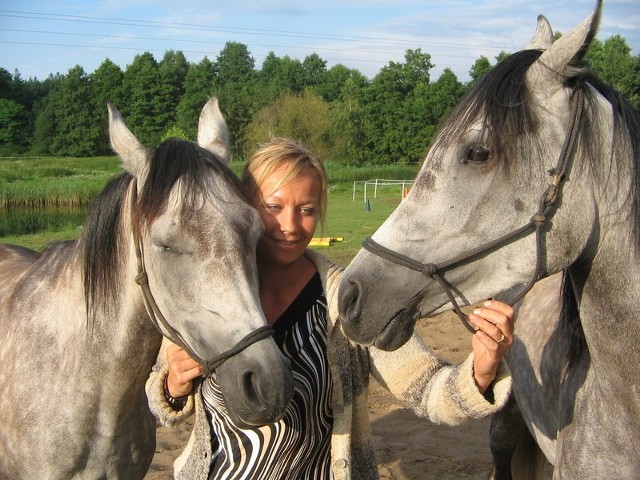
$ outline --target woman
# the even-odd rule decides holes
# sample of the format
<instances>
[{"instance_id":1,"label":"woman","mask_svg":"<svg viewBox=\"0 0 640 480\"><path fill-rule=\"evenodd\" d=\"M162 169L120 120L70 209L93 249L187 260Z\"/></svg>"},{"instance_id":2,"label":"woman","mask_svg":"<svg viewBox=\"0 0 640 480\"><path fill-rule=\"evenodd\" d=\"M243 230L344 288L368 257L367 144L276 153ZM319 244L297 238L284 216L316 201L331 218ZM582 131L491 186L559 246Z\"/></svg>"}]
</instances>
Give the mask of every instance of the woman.
<instances>
[{"instance_id":1,"label":"woman","mask_svg":"<svg viewBox=\"0 0 640 480\"><path fill-rule=\"evenodd\" d=\"M513 309L495 300L475 310L469 317L478 329L472 340L473 353L460 365L451 367L431 354L417 335L397 351L387 352L353 345L344 336L339 325L337 294L342 268L307 247L319 223L324 221L327 202L327 181L323 165L311 152L287 139L275 139L258 149L248 162L242 175L242 185L259 211L265 227L257 252L260 298L266 318L276 331L275 339L285 355L291 360L294 380L294 396L281 420L274 424L248 430L237 428L228 418L223 399L212 376L194 385L202 372L201 366L174 344L163 350L146 387L151 409L164 425L177 425L196 412L194 429L187 447L175 463L175 478L211 479L227 478L276 479L374 479L378 476L368 421L367 390L370 373L418 414L440 423L458 424L469 418L480 418L497 411L506 402L510 389L510 378L501 360L513 338Z\"/></svg>"}]
</instances>

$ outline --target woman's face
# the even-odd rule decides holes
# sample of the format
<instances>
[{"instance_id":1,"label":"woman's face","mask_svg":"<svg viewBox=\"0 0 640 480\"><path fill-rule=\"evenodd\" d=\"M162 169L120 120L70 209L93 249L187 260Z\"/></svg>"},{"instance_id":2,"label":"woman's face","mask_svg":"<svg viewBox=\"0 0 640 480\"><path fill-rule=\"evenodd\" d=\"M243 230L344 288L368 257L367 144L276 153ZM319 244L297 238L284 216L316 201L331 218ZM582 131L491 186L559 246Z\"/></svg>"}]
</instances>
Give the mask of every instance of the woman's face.
<instances>
[{"instance_id":1,"label":"woman's face","mask_svg":"<svg viewBox=\"0 0 640 480\"><path fill-rule=\"evenodd\" d=\"M274 187L286 172L287 167L283 166L274 171L259 187L259 195L254 198L254 205L260 213L265 229L259 247L259 255L261 259L274 264L282 266L290 265L300 258L315 233L319 217L319 205L321 190L321 182L316 172L310 168L303 169L295 179L273 192Z\"/></svg>"}]
</instances>

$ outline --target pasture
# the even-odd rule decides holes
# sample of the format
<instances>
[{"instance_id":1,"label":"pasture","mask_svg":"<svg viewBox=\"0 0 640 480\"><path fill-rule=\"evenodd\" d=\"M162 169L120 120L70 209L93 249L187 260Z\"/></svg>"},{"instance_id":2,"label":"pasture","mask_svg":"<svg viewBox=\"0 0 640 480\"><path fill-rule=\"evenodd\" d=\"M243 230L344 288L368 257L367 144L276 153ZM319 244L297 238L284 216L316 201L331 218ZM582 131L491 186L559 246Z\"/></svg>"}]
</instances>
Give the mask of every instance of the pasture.
<instances>
[{"instance_id":1,"label":"pasture","mask_svg":"<svg viewBox=\"0 0 640 480\"><path fill-rule=\"evenodd\" d=\"M0 243L11 243L39 250L51 242L75 239L80 235L86 207L109 180L121 171L118 158L112 157L72 158L0 158ZM401 201L401 187L383 187L378 190L376 199L369 191L370 211L366 210L360 186L353 201L353 182L376 178L403 179L413 179L418 171L419 165L393 165L364 167L356 168L327 163L326 168L330 183L327 222L325 228L319 228L316 236L335 237L344 237L344 242L335 243L328 247L315 247L331 259L342 264L348 263L358 251L362 240L373 233ZM229 166L238 176L245 163L238 161L232 161Z\"/></svg>"}]
</instances>

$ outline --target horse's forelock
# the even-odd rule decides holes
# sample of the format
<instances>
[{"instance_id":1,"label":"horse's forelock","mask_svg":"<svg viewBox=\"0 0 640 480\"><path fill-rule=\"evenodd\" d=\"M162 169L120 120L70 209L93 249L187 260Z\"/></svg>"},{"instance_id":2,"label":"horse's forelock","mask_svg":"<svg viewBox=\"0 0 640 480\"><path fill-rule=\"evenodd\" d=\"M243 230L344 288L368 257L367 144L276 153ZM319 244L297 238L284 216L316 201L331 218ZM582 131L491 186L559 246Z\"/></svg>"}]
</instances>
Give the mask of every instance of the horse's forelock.
<instances>
[{"instance_id":1,"label":"horse's forelock","mask_svg":"<svg viewBox=\"0 0 640 480\"><path fill-rule=\"evenodd\" d=\"M487 147L493 152L498 152L504 168L508 169L511 164L521 158L521 152L541 149L535 133L538 127L538 120L534 112L525 80L525 75L529 67L538 59L542 52L538 50L525 50L509 56L486 73L464 96L445 121L433 147L438 148L445 148L452 142L462 143L469 129L477 125L478 120L482 118L483 138Z\"/></svg>"},{"instance_id":2,"label":"horse's forelock","mask_svg":"<svg viewBox=\"0 0 640 480\"><path fill-rule=\"evenodd\" d=\"M216 191L213 187L211 182L213 173L231 187L237 195L246 200L246 196L242 193L238 179L218 156L192 142L176 139L168 139L152 152L149 161L149 171L134 214L140 224L135 228L144 229L165 210L170 193L179 180L183 191L188 193L183 208L192 208L203 195L216 195Z\"/></svg>"}]
</instances>

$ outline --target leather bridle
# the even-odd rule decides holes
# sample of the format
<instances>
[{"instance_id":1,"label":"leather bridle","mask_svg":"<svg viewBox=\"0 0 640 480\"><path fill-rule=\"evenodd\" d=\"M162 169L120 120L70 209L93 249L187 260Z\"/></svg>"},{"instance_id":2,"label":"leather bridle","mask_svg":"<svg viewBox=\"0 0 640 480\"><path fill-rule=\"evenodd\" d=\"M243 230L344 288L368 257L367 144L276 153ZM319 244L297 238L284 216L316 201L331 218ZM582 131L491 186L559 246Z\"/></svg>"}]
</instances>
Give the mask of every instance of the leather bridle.
<instances>
[{"instance_id":1,"label":"leather bridle","mask_svg":"<svg viewBox=\"0 0 640 480\"><path fill-rule=\"evenodd\" d=\"M392 262L418 272L437 281L446 294L460 320L471 333L476 332L466 316L457 303L451 287L444 277L444 272L472 262L479 257L496 250L534 232L536 236L536 262L534 274L528 284L524 285L519 293L509 300L512 305L518 302L546 272L543 264L544 238L543 232L556 208L556 203L577 147L578 130L583 114L582 90L576 90L572 97L572 120L570 129L565 139L556 167L549 171L550 178L549 185L541 196L539 202L538 211L533 215L528 223L517 229L494 240L486 243L469 251L438 264L432 263L423 263L378 244L370 237L365 239L362 246L371 253Z\"/></svg>"},{"instance_id":2,"label":"leather bridle","mask_svg":"<svg viewBox=\"0 0 640 480\"><path fill-rule=\"evenodd\" d=\"M204 359L195 353L177 330L170 325L160 310L152 294L144 264L144 251L139 228L133 227L133 239L138 271L135 280L141 289L146 310L150 319L159 332L186 351L191 357L203 366L203 376L206 377L227 360L239 353L251 345L274 334L273 328L269 325L261 326L244 337L233 347L228 350L209 360ZM135 182L132 187L132 197L131 207L132 216L137 200L137 187Z\"/></svg>"}]
</instances>

